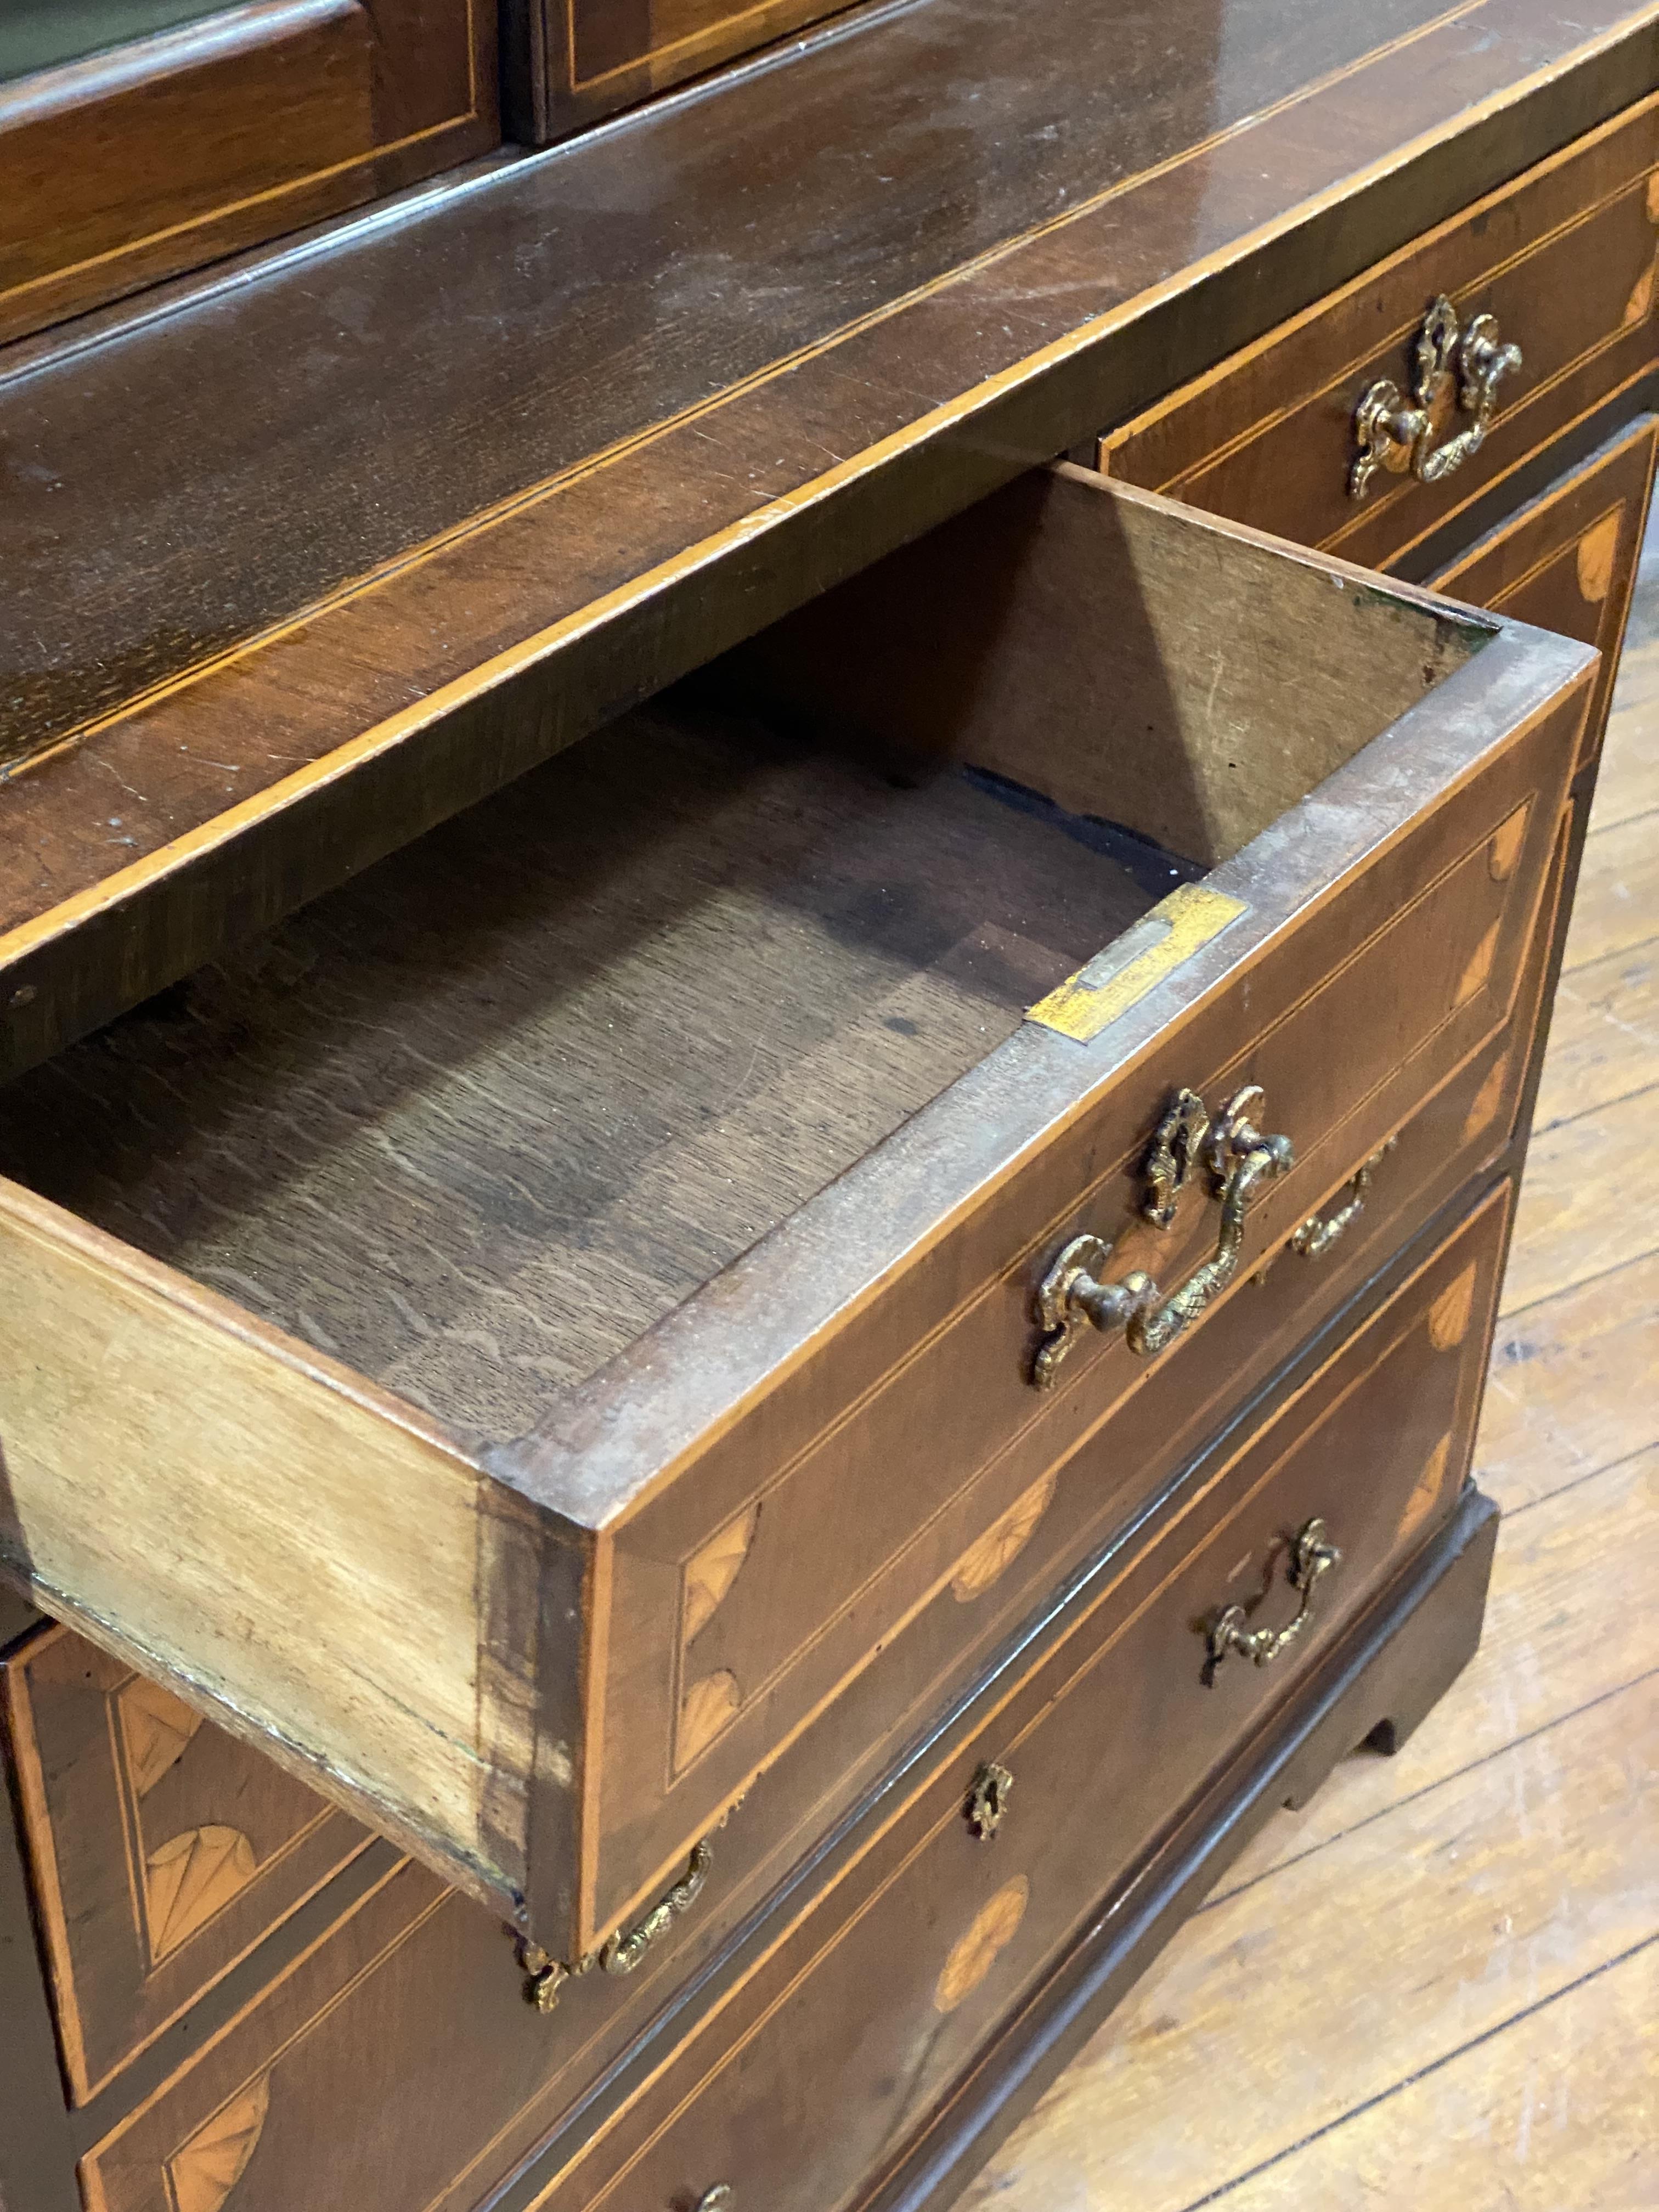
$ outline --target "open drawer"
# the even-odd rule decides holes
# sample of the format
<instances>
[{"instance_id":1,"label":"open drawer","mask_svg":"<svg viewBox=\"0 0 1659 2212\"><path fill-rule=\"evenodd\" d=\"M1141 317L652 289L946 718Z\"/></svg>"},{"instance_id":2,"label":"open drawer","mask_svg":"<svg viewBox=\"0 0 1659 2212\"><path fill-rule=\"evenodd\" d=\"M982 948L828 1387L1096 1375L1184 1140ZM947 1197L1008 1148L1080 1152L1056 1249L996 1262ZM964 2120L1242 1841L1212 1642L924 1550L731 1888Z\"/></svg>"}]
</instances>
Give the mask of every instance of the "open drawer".
<instances>
[{"instance_id":1,"label":"open drawer","mask_svg":"<svg viewBox=\"0 0 1659 2212\"><path fill-rule=\"evenodd\" d=\"M574 1962L648 1908L695 1844L936 1592L986 1572L1012 1501L976 1475L1041 1423L1051 1462L1098 1430L1158 1364L1203 1360L1207 1321L1506 1019L1545 885L1595 653L1064 468L1024 479L760 641L708 698L659 700L310 908L270 939L64 1053L1 1095L0 1549L43 1606L293 1765Z\"/></svg>"}]
</instances>

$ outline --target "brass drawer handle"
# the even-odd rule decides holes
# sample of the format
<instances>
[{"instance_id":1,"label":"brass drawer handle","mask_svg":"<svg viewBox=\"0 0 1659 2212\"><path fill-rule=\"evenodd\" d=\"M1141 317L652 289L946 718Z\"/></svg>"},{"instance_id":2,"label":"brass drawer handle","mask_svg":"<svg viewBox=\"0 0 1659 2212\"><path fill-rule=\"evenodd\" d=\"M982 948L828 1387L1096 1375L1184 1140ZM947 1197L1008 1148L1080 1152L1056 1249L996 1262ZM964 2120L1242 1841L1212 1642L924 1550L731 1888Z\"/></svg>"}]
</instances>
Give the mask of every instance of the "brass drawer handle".
<instances>
[{"instance_id":1,"label":"brass drawer handle","mask_svg":"<svg viewBox=\"0 0 1659 2212\"><path fill-rule=\"evenodd\" d=\"M1316 1213L1300 1224L1289 1240L1292 1249L1304 1258L1317 1260L1328 1254L1360 1216L1376 1171L1396 1140L1392 1138L1361 1165L1346 1186L1347 1196L1334 1212L1324 1216Z\"/></svg>"},{"instance_id":2,"label":"brass drawer handle","mask_svg":"<svg viewBox=\"0 0 1659 2212\"><path fill-rule=\"evenodd\" d=\"M1246 1608L1236 1603L1226 1607L1209 1628L1207 1641L1210 1674L1218 1668L1229 1654L1235 1651L1260 1668L1272 1662L1303 1634L1312 1617L1315 1593L1321 1577L1340 1564L1341 1552L1327 1540L1326 1522L1316 1516L1299 1530L1290 1546L1288 1578L1291 1587L1299 1594L1301 1602L1294 1617L1280 1629L1248 1629Z\"/></svg>"},{"instance_id":3,"label":"brass drawer handle","mask_svg":"<svg viewBox=\"0 0 1659 2212\"><path fill-rule=\"evenodd\" d=\"M600 1952L599 1962L602 1971L617 1976L629 1973L638 1966L647 1950L665 1935L674 1920L688 1910L702 1892L712 1863L712 1848L705 1839L696 1844L684 1874L634 1928L613 1935Z\"/></svg>"},{"instance_id":4,"label":"brass drawer handle","mask_svg":"<svg viewBox=\"0 0 1659 2212\"><path fill-rule=\"evenodd\" d=\"M1218 1296L1237 1271L1248 1208L1260 1187L1285 1172L1295 1161L1292 1143L1285 1135L1263 1135L1249 1117L1266 1103L1260 1087L1251 1086L1234 1096L1212 1125L1194 1092L1179 1091L1158 1129L1145 1170L1150 1193L1142 1211L1161 1227L1173 1218L1175 1198L1201 1157L1207 1164L1222 1212L1216 1251L1177 1291L1165 1298L1151 1276L1136 1270L1117 1282L1101 1281L1097 1273L1109 1262L1110 1247L1091 1234L1073 1237L1060 1252L1037 1290L1036 1318L1045 1334L1033 1360L1032 1380L1038 1388L1049 1388L1063 1359L1086 1326L1109 1334L1121 1328L1131 1352L1149 1358L1166 1348Z\"/></svg>"},{"instance_id":5,"label":"brass drawer handle","mask_svg":"<svg viewBox=\"0 0 1659 2212\"><path fill-rule=\"evenodd\" d=\"M1379 467L1432 483L1449 476L1481 447L1496 413L1499 381L1523 366L1520 348L1500 341L1498 323L1491 314L1479 314L1463 330L1450 301L1443 294L1432 303L1415 344L1412 406L1391 379L1378 380L1366 390L1355 413L1354 428L1359 452L1350 470L1349 494L1356 501L1364 499ZM1436 411L1443 413L1455 389L1456 408L1473 419L1455 434L1436 446Z\"/></svg>"},{"instance_id":6,"label":"brass drawer handle","mask_svg":"<svg viewBox=\"0 0 1659 2212\"><path fill-rule=\"evenodd\" d=\"M517 1961L524 1974L523 1992L526 2001L545 2014L556 2009L560 1991L566 1981L587 1974L596 1964L605 1972L622 1976L635 1970L649 1948L663 1936L676 1917L688 1910L703 1888L712 1863L712 1849L706 1839L696 1844L684 1874L634 1928L614 1934L597 1954L590 1954L571 1967L555 1959L542 1947L522 1938L517 1944Z\"/></svg>"}]
</instances>

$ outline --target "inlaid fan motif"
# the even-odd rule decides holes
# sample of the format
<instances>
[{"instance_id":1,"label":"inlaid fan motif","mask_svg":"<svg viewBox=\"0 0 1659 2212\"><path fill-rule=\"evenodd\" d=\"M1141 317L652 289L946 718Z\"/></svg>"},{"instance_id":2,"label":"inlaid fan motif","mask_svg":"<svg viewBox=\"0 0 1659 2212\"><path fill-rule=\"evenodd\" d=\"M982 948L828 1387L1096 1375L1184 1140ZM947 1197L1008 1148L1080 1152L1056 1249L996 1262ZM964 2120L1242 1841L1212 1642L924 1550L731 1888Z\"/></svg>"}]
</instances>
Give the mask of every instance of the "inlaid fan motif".
<instances>
[{"instance_id":1,"label":"inlaid fan motif","mask_svg":"<svg viewBox=\"0 0 1659 2212\"><path fill-rule=\"evenodd\" d=\"M140 1677L124 1684L115 1699L127 1769L137 1807L144 1874L144 1917L150 1963L157 1966L185 1943L252 1881L258 1869L254 1849L248 1837L228 1825L208 1824L183 1830L152 1848L143 1829L143 1804L179 1763L203 1724L200 1716L178 1698Z\"/></svg>"},{"instance_id":2,"label":"inlaid fan motif","mask_svg":"<svg viewBox=\"0 0 1659 2212\"><path fill-rule=\"evenodd\" d=\"M258 2143L270 2106L269 2077L260 2077L220 2110L179 2149L167 2163L174 2212L220 2212L249 2163Z\"/></svg>"},{"instance_id":3,"label":"inlaid fan motif","mask_svg":"<svg viewBox=\"0 0 1659 2212\"><path fill-rule=\"evenodd\" d=\"M182 1944L252 1881L258 1867L248 1837L228 1826L208 1826L173 1837L149 1855L146 1865L146 1892L150 1947L153 1958L159 1962Z\"/></svg>"},{"instance_id":4,"label":"inlaid fan motif","mask_svg":"<svg viewBox=\"0 0 1659 2212\"><path fill-rule=\"evenodd\" d=\"M202 1717L168 1692L141 1678L135 1677L122 1686L117 1700L128 1768L136 1794L141 1798L148 1795L179 1760L202 1725Z\"/></svg>"}]
</instances>

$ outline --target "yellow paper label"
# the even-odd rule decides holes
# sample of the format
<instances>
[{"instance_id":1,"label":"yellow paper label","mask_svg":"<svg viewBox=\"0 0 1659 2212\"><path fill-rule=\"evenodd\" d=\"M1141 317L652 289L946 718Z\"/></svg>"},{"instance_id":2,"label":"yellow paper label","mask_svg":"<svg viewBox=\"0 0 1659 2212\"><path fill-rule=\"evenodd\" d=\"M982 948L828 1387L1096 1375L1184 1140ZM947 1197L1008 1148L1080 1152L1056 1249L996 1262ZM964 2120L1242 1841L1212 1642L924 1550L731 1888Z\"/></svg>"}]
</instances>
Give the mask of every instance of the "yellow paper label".
<instances>
[{"instance_id":1,"label":"yellow paper label","mask_svg":"<svg viewBox=\"0 0 1659 2212\"><path fill-rule=\"evenodd\" d=\"M1028 1011L1027 1018L1079 1042L1088 1042L1249 909L1246 902L1200 884L1179 886L1121 938Z\"/></svg>"}]
</instances>

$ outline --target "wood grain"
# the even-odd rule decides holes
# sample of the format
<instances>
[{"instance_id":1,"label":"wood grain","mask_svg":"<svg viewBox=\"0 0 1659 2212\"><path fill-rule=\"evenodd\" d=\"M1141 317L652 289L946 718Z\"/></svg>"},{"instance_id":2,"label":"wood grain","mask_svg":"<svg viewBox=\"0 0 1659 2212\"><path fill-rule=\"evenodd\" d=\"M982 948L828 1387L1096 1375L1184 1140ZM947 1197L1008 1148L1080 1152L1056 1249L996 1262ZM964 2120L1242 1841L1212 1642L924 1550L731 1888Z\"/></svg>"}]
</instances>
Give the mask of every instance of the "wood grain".
<instances>
[{"instance_id":1,"label":"wood grain","mask_svg":"<svg viewBox=\"0 0 1659 2212\"><path fill-rule=\"evenodd\" d=\"M577 1957L660 1893L694 1844L955 1575L964 1551L1143 1382L1126 1342L1091 1344L1052 1401L1030 1384L1032 1278L1076 1227L1133 1219L1148 1133L1176 1084L1199 1084L1213 1106L1251 1080L1287 1102L1297 1159L1250 1213L1246 1266L1188 1339L1194 1345L1304 1217L1504 1030L1528 968L1594 664L1584 647L1474 616L1076 471L1037 483L1081 527L1009 539L1000 501L977 515L978 571L1012 597L1035 584L1051 642L1072 629L1073 714L981 715L998 773L880 756L701 720L684 698L568 749L532 785L355 884L234 971L220 970L9 1091L1 1118L10 1165L93 1227L13 1187L4 1244L17 1312L6 1429L12 1571L122 1656L318 1766L318 1781ZM1170 861L1109 825L1147 753L1167 760L1237 916L1084 1048L1019 1017L1168 882ZM938 577L928 605L920 670L969 706L1034 662L1017 626L957 651ZM744 1566L689 1641L684 1566L758 1506ZM1196 1198L1146 1258L1173 1285L1213 1249L1214 1225ZM1414 1207L1439 1167L1418 1154L1395 1203ZM1120 670L1137 741L1100 710ZM1202 568L1210 627L1194 623L1184 545ZM1218 614L1240 631L1232 665L1213 665ZM974 1643L981 1620L951 1603L950 1644Z\"/></svg>"},{"instance_id":2,"label":"wood grain","mask_svg":"<svg viewBox=\"0 0 1659 2212\"><path fill-rule=\"evenodd\" d=\"M230 251L355 206L380 191L485 149L495 138L494 67L492 3L489 0L255 0L0 87L0 338L14 337Z\"/></svg>"},{"instance_id":3,"label":"wood grain","mask_svg":"<svg viewBox=\"0 0 1659 2212\"><path fill-rule=\"evenodd\" d=\"M8 673L33 769L5 785L1 905L9 933L0 1014L15 1066L108 1018L899 543L1231 350L1652 89L1646 20L1611 4L1563 19L1556 0L1491 0L1479 15L1401 0L1353 14L1304 0L1263 15L1246 8L1218 70L1217 0L1189 0L1184 24L1095 4L1068 10L1062 40L1036 11L983 0L931 0L865 16L785 67L738 73L706 99L672 102L551 162L507 164L410 217L270 265L55 360L21 358L0 403L0 436L28 461L9 493L20 550ZM111 572L105 551L114 513L147 556ZM134 416L176 427L155 442L124 434ZM39 750L94 720L104 726L47 759ZM190 429L179 410L179 355L191 360ZM302 795L283 781L327 759Z\"/></svg>"},{"instance_id":4,"label":"wood grain","mask_svg":"<svg viewBox=\"0 0 1659 2212\"><path fill-rule=\"evenodd\" d=\"M1282 545L1069 465L1036 472L763 634L731 665L769 701L853 732L904 760L964 760L1035 786L1072 810L1121 824L1171 854L1208 867L1233 855L1483 647L1486 633L1443 614L1429 632L1422 605L1391 604L1370 578L1287 556Z\"/></svg>"},{"instance_id":5,"label":"wood grain","mask_svg":"<svg viewBox=\"0 0 1659 2212\"><path fill-rule=\"evenodd\" d=\"M1632 1379L1659 1374L1659 1253L1650 1252L1624 1267L1499 1319L1479 1447L1482 1480L1510 1510L1601 1467L1659 1442L1659 1404L1653 1391L1632 1387Z\"/></svg>"},{"instance_id":6,"label":"wood grain","mask_svg":"<svg viewBox=\"0 0 1659 2212\"><path fill-rule=\"evenodd\" d=\"M1653 920L1659 900L1659 814L1643 813L1595 832L1586 842L1572 926L1569 933L1565 963L1570 970L1644 944L1654 934Z\"/></svg>"},{"instance_id":7,"label":"wood grain","mask_svg":"<svg viewBox=\"0 0 1659 2212\"><path fill-rule=\"evenodd\" d=\"M1064 2200L1086 2206L1132 2202L1144 2212L1183 2212L1420 2073L1503 2027L1654 1936L1659 1851L1639 1776L1659 1752L1659 1676L1650 1676L1339 1836L1318 1855L1317 1896L1309 1891L1307 1862L1268 1875L1200 1915L1027 2124L1024 2139L1042 2146L1033 2158L1016 2136L963 2199L964 2206L1018 2212ZM1251 2032L1270 1988L1279 2033ZM1351 1969L1364 1930L1376 1930L1363 1974Z\"/></svg>"},{"instance_id":8,"label":"wood grain","mask_svg":"<svg viewBox=\"0 0 1659 2212\"><path fill-rule=\"evenodd\" d=\"M1633 1177L1615 1194L1607 1176L1611 1162L1639 1157L1651 1127L1653 1106L1648 1093L1640 1093L1539 1133L1529 1149L1517 1218L1517 1242L1506 1280L1503 1311L1516 1314L1553 1294L1607 1274L1659 1247L1659 1188L1645 1178Z\"/></svg>"},{"instance_id":9,"label":"wood grain","mask_svg":"<svg viewBox=\"0 0 1659 2212\"><path fill-rule=\"evenodd\" d=\"M1659 592L1653 588L1659 579L1659 563L1650 549L1633 600L1608 723L1607 742L1595 794L1594 820L1597 830L1613 830L1636 816L1659 810Z\"/></svg>"},{"instance_id":10,"label":"wood grain","mask_svg":"<svg viewBox=\"0 0 1659 2212\"><path fill-rule=\"evenodd\" d=\"M1370 2212L1381 2203L1450 2203L1471 2212L1647 2212L1654 2199L1656 2139L1659 2139L1659 1938L1651 1938L1517 2018L1502 2036L1464 2049L1398 2087L1369 2111L1226 2192L1228 2212L1304 2212L1310 2202L1325 2212Z\"/></svg>"},{"instance_id":11,"label":"wood grain","mask_svg":"<svg viewBox=\"0 0 1659 2212\"><path fill-rule=\"evenodd\" d=\"M170 1682L332 1795L375 1805L377 1820L453 1858L456 1880L501 1887L501 1839L486 1841L484 1736L491 1723L479 1678L480 1476L407 1414L336 1370L326 1377L231 1309L9 1186L0 1195L0 1259L9 1299L28 1310L59 1352L49 1366L8 1336L0 1544L6 1566L56 1612L149 1677ZM390 1607L364 1602L374 1590L405 1592ZM327 1479L343 1462L350 1480Z\"/></svg>"},{"instance_id":12,"label":"wood grain","mask_svg":"<svg viewBox=\"0 0 1659 2212\"><path fill-rule=\"evenodd\" d=\"M1597 1111L1659 1085L1659 933L1638 945L1570 969L1561 975L1552 1015L1548 1054L1537 1098L1535 1126L1541 1132L1586 1113Z\"/></svg>"},{"instance_id":13,"label":"wood grain","mask_svg":"<svg viewBox=\"0 0 1659 2212\"><path fill-rule=\"evenodd\" d=\"M1646 173L1659 156L1659 113L1650 102L1589 143L1425 237L1101 440L1099 462L1110 474L1380 568L1393 564L1504 474L1618 387L1654 350L1644 313L1626 320L1628 299L1653 266L1656 240L1646 199ZM1409 388L1413 347L1427 301L1449 295L1462 315L1492 313L1505 335L1524 332L1525 375L1504 392L1480 453L1429 486L1406 474L1382 474L1361 501L1350 495L1353 414L1361 393L1382 377ZM1492 604L1492 593L1474 586L1463 594Z\"/></svg>"},{"instance_id":14,"label":"wood grain","mask_svg":"<svg viewBox=\"0 0 1659 2212\"><path fill-rule=\"evenodd\" d=\"M550 143L715 65L836 13L849 0L504 0L504 85L509 133L530 143Z\"/></svg>"},{"instance_id":15,"label":"wood grain","mask_svg":"<svg viewBox=\"0 0 1659 2212\"><path fill-rule=\"evenodd\" d=\"M1400 2200L1478 2208L1644 2207L1652 2199L1655 1857L1651 1835L1628 1832L1623 1869L1606 1856L1607 1822L1625 1830L1631 1777L1652 1765L1655 1680L1645 1624L1659 1558L1659 1232L1629 1170L1653 1097L1646 1030L1647 955L1640 945L1569 971L1540 1097L1561 1125L1534 1146L1510 1259L1510 1312L1498 1322L1475 1459L1478 1477L1505 1508L1483 1648L1440 1711L1391 1760L1350 1759L1304 1812L1263 1831L1213 1905L992 2167L969 2203L1012 2212L1053 2206L1328 2205L1341 2212ZM1654 807L1657 574L1639 585L1629 653L1613 702L1591 848ZM1421 1848L1437 1871L1422 1908L1366 1910L1348 1869L1376 1856L1409 1869ZM1254 1986L1266 1974L1297 1992L1276 2037L1253 2033ZM1585 937L1605 928L1618 867L1595 865L1580 887ZM1549 1283L1573 1276L1575 1224L1620 1265L1549 1292ZM1595 1224L1635 1217L1609 1241Z\"/></svg>"},{"instance_id":16,"label":"wood grain","mask_svg":"<svg viewBox=\"0 0 1659 2212\"><path fill-rule=\"evenodd\" d=\"M1654 1671L1656 1663L1643 1630L1649 1594L1659 1581L1659 1448L1650 1448L1589 1476L1563 1466L1559 1489L1505 1514L1480 1650L1434 1724L1420 1729L1391 1759L1364 1752L1346 1761L1306 1809L1264 1830L1218 1890L1216 1902L1273 1869L1303 1860L1315 1879L1314 1855L1346 1832L1497 1757L1522 1740L1568 1722ZM1483 1449L1477 1445L1477 1480L1488 1480Z\"/></svg>"},{"instance_id":17,"label":"wood grain","mask_svg":"<svg viewBox=\"0 0 1659 2212\"><path fill-rule=\"evenodd\" d=\"M659 711L613 725L519 787L298 918L244 961L223 966L30 1077L0 1104L0 1158L11 1173L469 1433L505 1440L532 1428L550 1400L612 1358L1016 1031L1025 1008L1139 916L1156 896L1080 823L1024 809L985 785L948 774L908 789L835 748L794 744L757 727Z\"/></svg>"},{"instance_id":18,"label":"wood grain","mask_svg":"<svg viewBox=\"0 0 1659 2212\"><path fill-rule=\"evenodd\" d=\"M1591 758L1601 746L1641 547L1659 434L1659 421L1647 414L1622 427L1589 456L1432 576L1437 590L1595 643L1603 658L1580 757Z\"/></svg>"},{"instance_id":19,"label":"wood grain","mask_svg":"<svg viewBox=\"0 0 1659 2212\"><path fill-rule=\"evenodd\" d=\"M369 1837L248 1746L204 1723L200 1714L59 1626L47 1626L0 1668L0 1693L12 1755L13 1785L34 1872L37 1921L50 1960L64 2062L74 2103L83 2104L368 1843Z\"/></svg>"}]
</instances>

